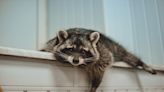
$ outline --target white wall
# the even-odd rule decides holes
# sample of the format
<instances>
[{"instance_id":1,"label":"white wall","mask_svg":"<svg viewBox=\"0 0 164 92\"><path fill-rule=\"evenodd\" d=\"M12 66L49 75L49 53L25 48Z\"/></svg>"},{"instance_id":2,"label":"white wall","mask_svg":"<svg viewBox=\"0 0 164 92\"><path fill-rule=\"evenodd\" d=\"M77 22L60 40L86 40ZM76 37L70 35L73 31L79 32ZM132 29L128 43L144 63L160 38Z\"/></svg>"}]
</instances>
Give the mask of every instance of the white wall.
<instances>
[{"instance_id":1,"label":"white wall","mask_svg":"<svg viewBox=\"0 0 164 92\"><path fill-rule=\"evenodd\" d=\"M26 92L24 91L31 92L88 92L89 88L88 82L87 80L87 76L85 72L75 67L66 66L59 64L55 63L51 63L54 61L43 60L45 61L38 59L32 59L20 57L8 56L0 56L0 84L4 90L4 92ZM139 75L137 75L135 70L130 69L116 68L107 68L102 82L100 86L97 91L98 92L163 92L164 84L164 74L152 75L143 71L137 71ZM40 63L43 62L45 63Z\"/></svg>"},{"instance_id":2,"label":"white wall","mask_svg":"<svg viewBox=\"0 0 164 92\"><path fill-rule=\"evenodd\" d=\"M86 28L100 30L98 31L104 32L104 28L103 5L101 0L48 0L48 37L50 38L54 37L55 33L56 32L62 29L66 29L76 27L81 27Z\"/></svg>"},{"instance_id":3,"label":"white wall","mask_svg":"<svg viewBox=\"0 0 164 92\"><path fill-rule=\"evenodd\" d=\"M164 64L164 32L163 28L164 24L164 9L163 11L164 1L162 0L104 0L105 19L106 33L113 38L122 44L128 49L140 57L144 61L150 64L155 64L159 65Z\"/></svg>"},{"instance_id":4,"label":"white wall","mask_svg":"<svg viewBox=\"0 0 164 92\"><path fill-rule=\"evenodd\" d=\"M111 37L115 40L119 42L129 49L129 50L133 50L133 37L132 33L133 34L131 30L132 30L132 25L130 17L131 17L130 13L129 0L104 0L104 12L105 20L106 34Z\"/></svg>"},{"instance_id":5,"label":"white wall","mask_svg":"<svg viewBox=\"0 0 164 92\"><path fill-rule=\"evenodd\" d=\"M37 0L0 0L0 46L13 47L17 48L30 49L36 49L37 45L37 25Z\"/></svg>"}]
</instances>

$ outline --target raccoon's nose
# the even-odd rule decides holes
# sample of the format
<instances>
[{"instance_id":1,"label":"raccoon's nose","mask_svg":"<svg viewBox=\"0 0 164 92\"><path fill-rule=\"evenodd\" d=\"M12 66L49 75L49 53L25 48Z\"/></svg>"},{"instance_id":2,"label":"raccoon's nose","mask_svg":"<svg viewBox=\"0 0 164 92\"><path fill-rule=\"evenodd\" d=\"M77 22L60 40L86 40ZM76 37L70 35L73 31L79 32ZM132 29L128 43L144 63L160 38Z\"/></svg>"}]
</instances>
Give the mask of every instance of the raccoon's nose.
<instances>
[{"instance_id":1,"label":"raccoon's nose","mask_svg":"<svg viewBox=\"0 0 164 92\"><path fill-rule=\"evenodd\" d=\"M79 60L73 59L73 63L76 64L80 63L79 62Z\"/></svg>"}]
</instances>

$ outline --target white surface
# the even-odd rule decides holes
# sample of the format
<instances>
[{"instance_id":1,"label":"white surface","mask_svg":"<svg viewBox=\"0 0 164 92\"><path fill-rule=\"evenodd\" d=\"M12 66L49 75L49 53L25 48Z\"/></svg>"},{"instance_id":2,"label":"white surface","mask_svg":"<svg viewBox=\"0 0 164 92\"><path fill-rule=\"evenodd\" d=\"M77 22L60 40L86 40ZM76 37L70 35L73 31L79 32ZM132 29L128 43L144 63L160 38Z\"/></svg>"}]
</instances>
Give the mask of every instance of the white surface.
<instances>
[{"instance_id":1,"label":"white surface","mask_svg":"<svg viewBox=\"0 0 164 92\"><path fill-rule=\"evenodd\" d=\"M36 50L37 46L37 10L37 0L0 0L0 46L4 46L18 48L27 49L31 49Z\"/></svg>"},{"instance_id":2,"label":"white surface","mask_svg":"<svg viewBox=\"0 0 164 92\"><path fill-rule=\"evenodd\" d=\"M53 54L47 52L43 52L39 51L31 50L20 49L14 48L0 47L0 54L3 55L15 56L20 57L31 58L42 59L55 60L54 56L53 55Z\"/></svg>"},{"instance_id":3,"label":"white surface","mask_svg":"<svg viewBox=\"0 0 164 92\"><path fill-rule=\"evenodd\" d=\"M50 92L86 92L87 89L88 91L88 85L87 76L84 71L80 70L81 69L71 67L58 65L51 63L45 63L37 62L38 60L36 59L30 59L18 57L4 56L0 56L0 82L5 92L11 92L15 91L16 92L23 92L23 90L27 90L29 92L45 92L50 89ZM102 82L97 92L103 92L101 91L108 92L141 92L140 89L136 75L136 71L134 70L130 69L116 68L107 68ZM137 71L141 76L139 76L141 84L145 91L146 92L154 92L151 90L156 90L156 92L162 92L164 85L164 74L152 75L146 72L142 71ZM39 61L50 62L47 60L41 60L39 59Z\"/></svg>"},{"instance_id":4,"label":"white surface","mask_svg":"<svg viewBox=\"0 0 164 92\"><path fill-rule=\"evenodd\" d=\"M105 32L104 24L103 9L103 5L101 0L48 0L48 37L49 39L53 37L54 37L56 31L57 33L60 30L76 27L81 27L85 28L94 29L103 32Z\"/></svg>"},{"instance_id":5,"label":"white surface","mask_svg":"<svg viewBox=\"0 0 164 92\"><path fill-rule=\"evenodd\" d=\"M107 35L112 37L113 38L128 49L130 51L131 51L137 55L145 62L149 64L163 65L164 63L164 30L163 32L164 26L164 10L163 8L164 4L164 0L103 0L104 2L104 11L105 21L106 33Z\"/></svg>"}]
</instances>

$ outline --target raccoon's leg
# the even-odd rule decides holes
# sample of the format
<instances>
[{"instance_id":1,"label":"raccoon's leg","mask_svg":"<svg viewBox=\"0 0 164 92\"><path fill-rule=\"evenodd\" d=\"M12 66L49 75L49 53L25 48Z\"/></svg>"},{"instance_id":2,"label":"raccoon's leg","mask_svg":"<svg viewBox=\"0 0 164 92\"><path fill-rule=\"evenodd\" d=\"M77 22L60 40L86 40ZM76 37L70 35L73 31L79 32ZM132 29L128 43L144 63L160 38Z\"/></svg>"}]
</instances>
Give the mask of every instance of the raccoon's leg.
<instances>
[{"instance_id":1,"label":"raccoon's leg","mask_svg":"<svg viewBox=\"0 0 164 92\"><path fill-rule=\"evenodd\" d=\"M152 74L156 74L156 71L146 64L140 60L137 62L139 64L136 66L141 66L144 70Z\"/></svg>"},{"instance_id":2,"label":"raccoon's leg","mask_svg":"<svg viewBox=\"0 0 164 92\"><path fill-rule=\"evenodd\" d=\"M139 59L133 55L131 54L129 54L123 58L123 61L136 68L140 68L140 67L146 71L152 74L156 74L156 71L146 64Z\"/></svg>"},{"instance_id":3,"label":"raccoon's leg","mask_svg":"<svg viewBox=\"0 0 164 92\"><path fill-rule=\"evenodd\" d=\"M98 67L100 66L95 66L91 68L87 71L89 76L89 80L91 84L91 87L90 92L96 92L96 91L100 84L102 80L104 73L104 71L101 71L103 70Z\"/></svg>"}]
</instances>

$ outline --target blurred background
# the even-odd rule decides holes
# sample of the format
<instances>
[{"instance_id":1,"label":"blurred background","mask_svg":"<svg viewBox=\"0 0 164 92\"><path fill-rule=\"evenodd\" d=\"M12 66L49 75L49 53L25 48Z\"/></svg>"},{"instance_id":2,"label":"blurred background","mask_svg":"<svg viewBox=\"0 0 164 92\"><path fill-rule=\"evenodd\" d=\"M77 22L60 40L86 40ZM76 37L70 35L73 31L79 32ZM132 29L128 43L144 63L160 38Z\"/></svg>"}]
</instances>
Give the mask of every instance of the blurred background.
<instances>
[{"instance_id":1,"label":"blurred background","mask_svg":"<svg viewBox=\"0 0 164 92\"><path fill-rule=\"evenodd\" d=\"M44 46L45 42L54 37L59 30L64 30L69 28L78 27L86 28L96 30L101 32L112 38L121 44L130 51L137 55L146 62L150 64L163 65L164 63L164 0L0 0L0 46L17 48L35 50L39 50Z\"/></svg>"}]
</instances>

